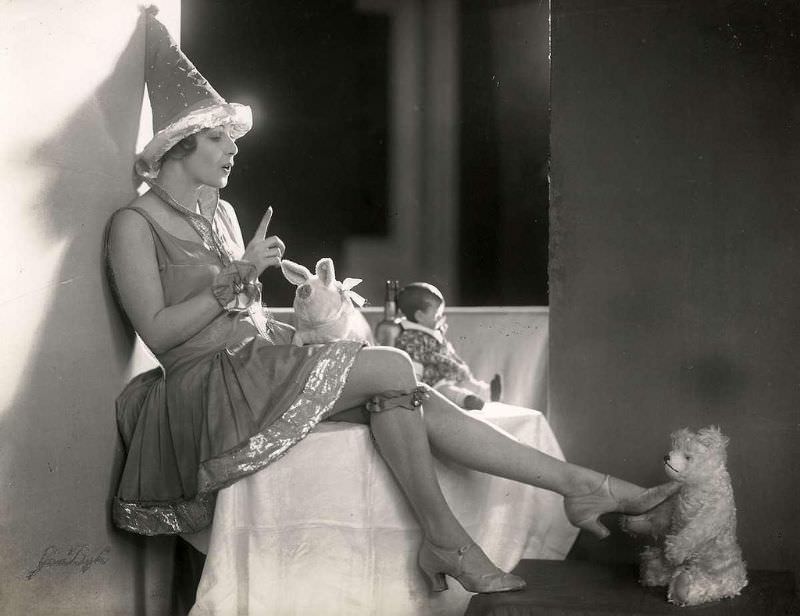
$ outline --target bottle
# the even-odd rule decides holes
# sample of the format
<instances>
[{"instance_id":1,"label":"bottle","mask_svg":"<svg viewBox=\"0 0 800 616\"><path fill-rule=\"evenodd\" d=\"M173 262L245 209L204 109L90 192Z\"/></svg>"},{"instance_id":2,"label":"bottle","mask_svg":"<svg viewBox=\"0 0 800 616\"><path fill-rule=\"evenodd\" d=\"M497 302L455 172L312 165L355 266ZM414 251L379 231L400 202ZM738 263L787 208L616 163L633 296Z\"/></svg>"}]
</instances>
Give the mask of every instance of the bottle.
<instances>
[{"instance_id":1,"label":"bottle","mask_svg":"<svg viewBox=\"0 0 800 616\"><path fill-rule=\"evenodd\" d=\"M394 346L395 341L401 330L397 316L397 306L396 302L398 287L398 280L387 280L385 290L384 312L383 319L375 326L375 341L377 345L384 346Z\"/></svg>"}]
</instances>

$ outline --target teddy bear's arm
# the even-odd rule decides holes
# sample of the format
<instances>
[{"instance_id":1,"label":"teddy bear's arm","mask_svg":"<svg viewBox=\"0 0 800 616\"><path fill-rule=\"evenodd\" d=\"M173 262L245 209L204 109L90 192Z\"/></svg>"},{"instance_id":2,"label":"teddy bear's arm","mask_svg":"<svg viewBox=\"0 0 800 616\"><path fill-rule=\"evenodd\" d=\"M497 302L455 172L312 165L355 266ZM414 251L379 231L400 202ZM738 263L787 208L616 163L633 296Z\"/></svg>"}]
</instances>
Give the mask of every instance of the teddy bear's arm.
<instances>
[{"instance_id":1,"label":"teddy bear's arm","mask_svg":"<svg viewBox=\"0 0 800 616\"><path fill-rule=\"evenodd\" d=\"M634 516L623 516L621 522L622 529L626 532L633 534L649 535L655 538L663 536L667 533L670 525L674 508L674 498L671 497L649 511L643 514Z\"/></svg>"},{"instance_id":2,"label":"teddy bear's arm","mask_svg":"<svg viewBox=\"0 0 800 616\"><path fill-rule=\"evenodd\" d=\"M665 555L672 564L679 564L684 562L693 554L701 550L702 546L719 534L727 523L729 511L724 503L707 503L700 508L684 525L675 532L667 536L665 542Z\"/></svg>"}]
</instances>

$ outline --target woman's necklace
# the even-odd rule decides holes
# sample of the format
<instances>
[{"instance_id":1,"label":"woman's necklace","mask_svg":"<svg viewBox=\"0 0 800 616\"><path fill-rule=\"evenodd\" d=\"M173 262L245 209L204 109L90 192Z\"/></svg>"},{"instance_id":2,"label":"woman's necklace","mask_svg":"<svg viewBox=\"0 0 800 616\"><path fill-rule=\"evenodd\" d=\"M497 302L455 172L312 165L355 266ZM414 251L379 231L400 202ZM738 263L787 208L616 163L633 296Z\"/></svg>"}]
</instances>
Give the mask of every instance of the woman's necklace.
<instances>
[{"instance_id":1,"label":"woman's necklace","mask_svg":"<svg viewBox=\"0 0 800 616\"><path fill-rule=\"evenodd\" d=\"M203 216L186 208L171 196L168 191L158 184L151 180L145 178L146 182L158 197L184 217L201 238L205 247L216 254L225 268L234 260L224 242L220 240L211 223ZM247 309L253 324L261 335L265 338L269 338L268 329L272 329L271 325L272 315L261 305L260 291L258 297Z\"/></svg>"},{"instance_id":2,"label":"woman's necklace","mask_svg":"<svg viewBox=\"0 0 800 616\"><path fill-rule=\"evenodd\" d=\"M224 266L228 266L234 259L215 232L212 223L203 216L186 208L174 199L167 190L152 180L147 179L145 180L152 190L159 198L178 212L181 216L185 218L190 225L200 237L205 247L216 254Z\"/></svg>"}]
</instances>

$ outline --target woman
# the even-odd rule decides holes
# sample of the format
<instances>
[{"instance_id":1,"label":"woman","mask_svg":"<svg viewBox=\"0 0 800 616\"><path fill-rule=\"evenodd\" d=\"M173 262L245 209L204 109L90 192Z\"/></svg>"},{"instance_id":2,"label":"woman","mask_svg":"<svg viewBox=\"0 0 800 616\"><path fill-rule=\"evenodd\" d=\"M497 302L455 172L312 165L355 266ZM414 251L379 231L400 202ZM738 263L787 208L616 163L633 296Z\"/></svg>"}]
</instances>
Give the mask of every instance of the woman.
<instances>
[{"instance_id":1,"label":"woman","mask_svg":"<svg viewBox=\"0 0 800 616\"><path fill-rule=\"evenodd\" d=\"M210 524L216 490L265 467L288 451L321 420L358 420L367 408L370 427L380 452L409 501L425 535L417 561L436 591L446 588L445 573L474 593L523 589L524 581L495 567L455 518L438 485L431 451L472 468L564 494L567 517L572 523L602 536L608 532L596 519L609 511L643 512L673 492L671 484L649 490L561 461L517 441L458 408L437 392L417 384L410 358L399 350L347 342L299 347L290 345L291 329L264 315L257 278L266 268L279 266L285 247L279 237L267 235L273 210L268 209L254 237L244 246L232 206L218 199L215 190L226 186L238 149L234 140L251 128L248 108L226 103L186 59L157 20L147 15L147 77L156 134L136 160L136 169L152 188L113 216L108 239L108 264L119 300L134 329L158 358L163 368L136 377L117 399L118 420L127 454L114 511L115 523L126 530L147 534L193 532Z\"/></svg>"}]
</instances>

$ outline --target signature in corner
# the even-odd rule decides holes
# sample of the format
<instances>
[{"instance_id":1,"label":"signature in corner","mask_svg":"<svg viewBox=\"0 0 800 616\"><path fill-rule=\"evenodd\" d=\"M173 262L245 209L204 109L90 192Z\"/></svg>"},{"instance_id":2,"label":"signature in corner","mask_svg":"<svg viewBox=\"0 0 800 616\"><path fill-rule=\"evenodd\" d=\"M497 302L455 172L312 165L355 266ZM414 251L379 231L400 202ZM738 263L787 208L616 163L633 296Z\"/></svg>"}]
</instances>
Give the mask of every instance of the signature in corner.
<instances>
[{"instance_id":1,"label":"signature in corner","mask_svg":"<svg viewBox=\"0 0 800 616\"><path fill-rule=\"evenodd\" d=\"M45 549L40 557L37 565L24 576L29 580L46 568L59 567L73 567L79 569L81 573L86 573L94 564L107 564L111 549L109 545L97 550L93 550L87 545L58 546L50 545Z\"/></svg>"}]
</instances>

